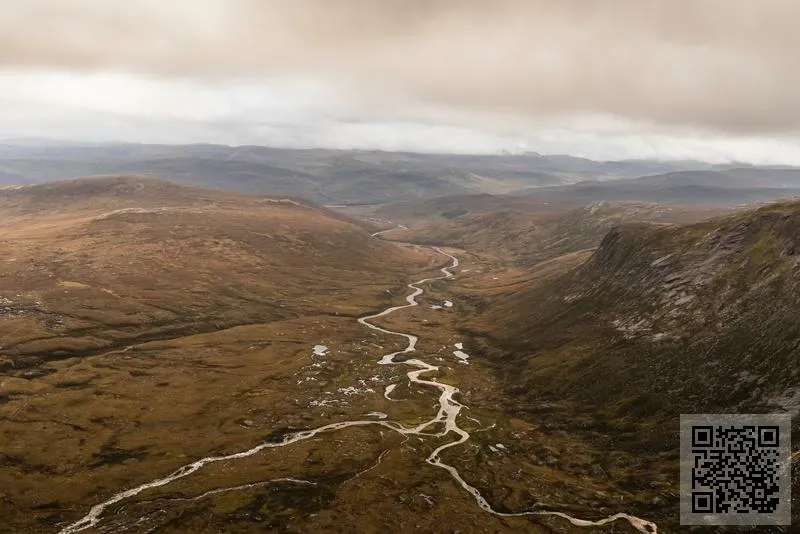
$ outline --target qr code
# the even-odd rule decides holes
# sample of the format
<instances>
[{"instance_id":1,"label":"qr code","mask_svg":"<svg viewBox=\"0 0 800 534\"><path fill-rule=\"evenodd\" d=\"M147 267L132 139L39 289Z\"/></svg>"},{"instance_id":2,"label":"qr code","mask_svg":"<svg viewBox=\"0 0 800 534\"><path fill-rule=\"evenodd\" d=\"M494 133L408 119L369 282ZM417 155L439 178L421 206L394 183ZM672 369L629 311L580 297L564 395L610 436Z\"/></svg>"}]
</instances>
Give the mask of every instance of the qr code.
<instances>
[{"instance_id":1,"label":"qr code","mask_svg":"<svg viewBox=\"0 0 800 534\"><path fill-rule=\"evenodd\" d=\"M791 450L790 437L791 423L789 414L702 414L704 415L681 415L681 524L690 525L785 525L790 523L790 460Z\"/></svg>"}]
</instances>

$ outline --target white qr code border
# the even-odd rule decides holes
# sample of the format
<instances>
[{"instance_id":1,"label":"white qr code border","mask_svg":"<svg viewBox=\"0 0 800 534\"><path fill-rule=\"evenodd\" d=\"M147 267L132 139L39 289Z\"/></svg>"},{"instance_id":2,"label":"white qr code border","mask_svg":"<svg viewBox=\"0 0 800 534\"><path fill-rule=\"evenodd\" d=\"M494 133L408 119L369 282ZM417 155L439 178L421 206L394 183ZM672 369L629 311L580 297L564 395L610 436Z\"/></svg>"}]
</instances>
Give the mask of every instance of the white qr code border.
<instances>
[{"instance_id":1,"label":"white qr code border","mask_svg":"<svg viewBox=\"0 0 800 534\"><path fill-rule=\"evenodd\" d=\"M680 419L680 524L685 525L791 525L791 414L681 414ZM772 506L762 505L762 511L769 508L769 512L752 510L756 498L763 502L771 502ZM767 490L757 489L753 486L742 487L752 477L753 481L761 481ZM732 496L750 495L755 498L748 501L728 499ZM722 438L731 435L744 438L723 442ZM720 512L723 503L732 503L728 510ZM728 430L722 434L718 433L720 428ZM727 498L720 500L722 493ZM743 462L747 470L742 470Z\"/></svg>"}]
</instances>

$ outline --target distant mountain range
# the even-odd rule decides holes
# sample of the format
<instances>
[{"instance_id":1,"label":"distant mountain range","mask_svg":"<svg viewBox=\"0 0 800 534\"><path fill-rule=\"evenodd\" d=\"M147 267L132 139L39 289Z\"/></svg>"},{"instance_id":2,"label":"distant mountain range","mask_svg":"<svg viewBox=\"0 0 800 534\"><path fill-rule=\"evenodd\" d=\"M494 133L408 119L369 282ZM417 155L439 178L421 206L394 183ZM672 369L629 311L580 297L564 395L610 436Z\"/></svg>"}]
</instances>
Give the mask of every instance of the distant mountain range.
<instances>
[{"instance_id":1,"label":"distant mountain range","mask_svg":"<svg viewBox=\"0 0 800 534\"><path fill-rule=\"evenodd\" d=\"M524 193L537 198L583 203L601 201L636 201L666 203L728 205L788 199L800 196L800 169L779 167L773 168L757 167L682 171L611 181L586 181L573 184L549 187L531 188Z\"/></svg>"},{"instance_id":2,"label":"distant mountain range","mask_svg":"<svg viewBox=\"0 0 800 534\"><path fill-rule=\"evenodd\" d=\"M480 194L536 194L582 200L633 200L656 201L695 197L724 202L769 198L774 192L753 193L746 178L734 185L717 182L731 174L752 176L760 188L776 173L788 175L800 172L795 169L732 168L693 161L671 162L633 160L602 162L564 155L543 155L532 153L516 155L453 155L311 149L301 150L248 146L232 147L219 145L59 144L52 142L21 141L0 143L0 184L25 184L92 175L131 174L155 175L193 185L243 192L298 196L321 204L361 204L394 202L451 195ZM670 176L683 179L677 189L669 186ZM660 175L662 179L634 180L647 175Z\"/></svg>"}]
</instances>

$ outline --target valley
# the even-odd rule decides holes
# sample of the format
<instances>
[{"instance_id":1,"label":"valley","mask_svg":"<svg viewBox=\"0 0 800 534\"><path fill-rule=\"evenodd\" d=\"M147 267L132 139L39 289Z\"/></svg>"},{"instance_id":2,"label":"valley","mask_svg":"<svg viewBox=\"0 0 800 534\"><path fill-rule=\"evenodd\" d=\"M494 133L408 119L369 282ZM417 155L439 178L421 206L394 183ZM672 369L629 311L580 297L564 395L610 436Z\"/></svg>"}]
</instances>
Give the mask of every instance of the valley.
<instances>
[{"instance_id":1,"label":"valley","mask_svg":"<svg viewBox=\"0 0 800 534\"><path fill-rule=\"evenodd\" d=\"M266 449L282 447L325 433L357 427L380 426L406 436L442 438L451 433L458 435L460 439L438 446L426 459L427 463L444 469L450 473L464 489L474 496L481 509L501 517L520 517L531 515L560 517L577 526L601 525L618 520L626 520L638 530L645 533L658 531L654 524L626 514L618 514L596 521L581 520L560 512L548 511L531 511L512 513L496 512L477 489L466 482L457 469L443 462L440 457L445 450L462 444L470 439L470 434L458 426L457 420L460 410L467 407L454 400L454 395L461 393L455 386L438 382L436 378L429 380L421 379L421 375L438 372L440 368L415 358L395 362L396 357L414 352L419 338L414 335L389 330L375 325L372 321L400 310L418 305L417 298L425 292L419 285L436 280L444 280L454 277L450 269L454 269L460 264L457 258L438 249L434 250L439 253L452 259L452 265L441 269L442 276L424 279L408 285L413 291L406 299L408 304L389 308L377 314L359 318L358 323L376 331L407 339L408 343L404 349L381 356L378 365L403 365L413 367L407 374L409 388L418 385L432 387L441 391L438 414L432 419L411 428L389 421L359 420L338 422L309 430L286 435L279 442L267 442L248 450L223 456L214 456L201 459L180 468L168 476L125 491L98 505L94 506L84 518L64 528L61 532L65 534L74 533L99 524L103 513L108 507L138 495L144 491L164 486L194 473L208 464L220 462L229 462L250 457ZM192 500L202 499L210 496L233 491L244 491L265 484L253 483L225 488L218 488L204 493ZM275 481L314 485L314 482L281 477ZM506 445L489 446L493 452L506 449ZM433 428L443 423L445 428L433 434ZM387 416L381 412L371 412L367 415L377 415L380 419ZM125 529L126 525L117 518L117 529ZM379 466L385 454L382 453L377 462L369 471ZM144 522L158 521L152 515ZM387 385L385 396L389 401L389 390ZM463 348L463 343L456 343L456 347ZM469 358L462 351L460 358ZM428 501L433 497L425 496ZM453 352L458 357L460 352Z\"/></svg>"},{"instance_id":2,"label":"valley","mask_svg":"<svg viewBox=\"0 0 800 534\"><path fill-rule=\"evenodd\" d=\"M599 201L630 201L685 205L723 206L799 196L796 168L690 161L663 161L640 159L598 161L566 155L529 152L496 154L462 154L395 152L380 150L291 149L249 145L233 146L204 143L185 145L72 143L68 142L0 140L0 186L40 183L89 176L112 175L145 175L173 180L186 185L239 192L300 197L318 204L357 206L422 201L437 197L468 196L481 194L527 196L542 202L561 202L582 205Z\"/></svg>"},{"instance_id":3,"label":"valley","mask_svg":"<svg viewBox=\"0 0 800 534\"><path fill-rule=\"evenodd\" d=\"M692 262L745 260L738 273L777 268L770 280L789 275L794 204L728 214L704 221L700 210L642 204L545 205L498 197L439 200L360 213L362 222L295 198L250 196L197 189L145 177L106 177L1 190L5 253L14 260L2 275L3 376L0 382L0 500L1 532L299 532L428 531L495 532L674 532L677 527L677 453L673 430L680 398L663 385L685 382L684 409L730 409L732 394L722 390L701 404L688 379L671 375L666 336L624 318L645 313L644 288L660 287L649 276L665 276L666 286ZM771 410L768 399L791 401L792 378L778 379L795 357L790 348L784 359L741 368L769 377L773 388L736 407ZM724 375L704 369L704 383L722 387ZM436 215L453 207L471 202L467 212L450 218ZM686 366L682 355L699 349L678 347L673 365ZM634 297L609 292L618 279ZM596 323L595 302L604 302L602 318L612 325ZM482 222L494 219L518 225L516 231ZM674 313L651 323L677 326Z\"/></svg>"},{"instance_id":4,"label":"valley","mask_svg":"<svg viewBox=\"0 0 800 534\"><path fill-rule=\"evenodd\" d=\"M800 123L798 2L489 0L228 0L170 1L30 0L4 3L0 15L0 480L0 534L792 534L800 530Z\"/></svg>"}]
</instances>

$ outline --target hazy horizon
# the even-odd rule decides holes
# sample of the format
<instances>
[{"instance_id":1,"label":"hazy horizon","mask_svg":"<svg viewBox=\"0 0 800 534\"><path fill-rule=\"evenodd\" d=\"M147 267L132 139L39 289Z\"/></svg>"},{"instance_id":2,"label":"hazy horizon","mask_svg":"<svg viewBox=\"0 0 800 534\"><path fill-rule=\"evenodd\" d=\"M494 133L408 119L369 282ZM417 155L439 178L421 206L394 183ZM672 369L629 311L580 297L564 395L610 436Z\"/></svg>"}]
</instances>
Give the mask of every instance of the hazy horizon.
<instances>
[{"instance_id":1,"label":"hazy horizon","mask_svg":"<svg viewBox=\"0 0 800 534\"><path fill-rule=\"evenodd\" d=\"M495 151L462 151L390 149L376 148L333 148L321 146L281 146L247 143L235 144L199 141L195 142L166 142L162 143L112 140L96 141L76 139L72 140L49 138L21 138L0 136L0 143L11 146L44 148L71 147L99 148L113 146L163 146L178 147L201 146L216 146L234 149L238 148L255 147L268 149L305 151L318 150L353 152L375 152L391 154L427 155L436 156L528 156L551 157L567 157L591 160L599 163L610 162L635 162L694 163L701 165L733 165L765 167L800 167L800 165L784 164L756 164L745 161L731 160L712 162L695 159L659 157L640 157L609 159L592 158L560 152L540 152L529 150L519 150L499 149Z\"/></svg>"}]
</instances>

